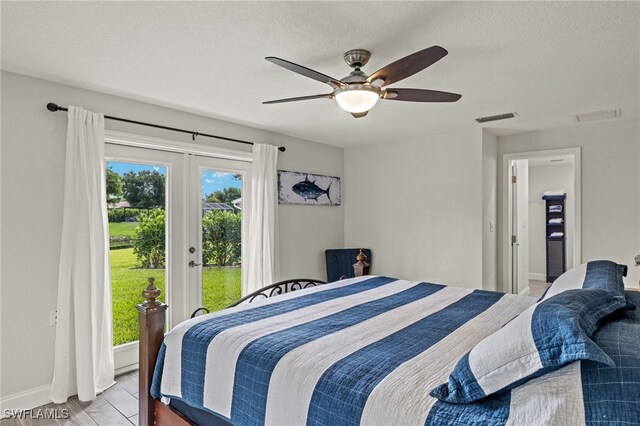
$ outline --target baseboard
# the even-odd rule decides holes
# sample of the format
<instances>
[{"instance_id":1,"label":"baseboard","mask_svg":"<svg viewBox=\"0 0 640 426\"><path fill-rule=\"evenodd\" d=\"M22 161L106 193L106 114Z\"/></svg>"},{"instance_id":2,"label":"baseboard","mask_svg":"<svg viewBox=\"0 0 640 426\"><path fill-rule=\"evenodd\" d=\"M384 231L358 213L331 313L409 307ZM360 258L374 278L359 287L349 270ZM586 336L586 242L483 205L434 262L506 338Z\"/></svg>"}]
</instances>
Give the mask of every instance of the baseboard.
<instances>
[{"instance_id":1,"label":"baseboard","mask_svg":"<svg viewBox=\"0 0 640 426\"><path fill-rule=\"evenodd\" d=\"M4 418L7 410L9 410L32 409L52 402L50 395L51 386L49 385L44 386L32 389L8 396L4 398L0 399L0 418Z\"/></svg>"},{"instance_id":2,"label":"baseboard","mask_svg":"<svg viewBox=\"0 0 640 426\"><path fill-rule=\"evenodd\" d=\"M138 363L133 364L129 365L116 369L114 373L114 376L119 376L119 375L128 373L132 371L138 370Z\"/></svg>"},{"instance_id":3,"label":"baseboard","mask_svg":"<svg viewBox=\"0 0 640 426\"><path fill-rule=\"evenodd\" d=\"M546 278L547 279L545 274L533 273L529 273L529 278L530 280L541 281L546 282Z\"/></svg>"},{"instance_id":4,"label":"baseboard","mask_svg":"<svg viewBox=\"0 0 640 426\"><path fill-rule=\"evenodd\" d=\"M0 399L0 419L5 418L5 412L11 412L11 410L31 409L45 405L52 402L50 395L51 385L46 385L44 386L28 390L5 397ZM125 366L115 371L115 375L124 374L138 369L138 363L136 363L131 365ZM74 387L73 395L77 394Z\"/></svg>"},{"instance_id":5,"label":"baseboard","mask_svg":"<svg viewBox=\"0 0 640 426\"><path fill-rule=\"evenodd\" d=\"M530 287L527 287L527 288L523 290L524 291L518 293L518 295L527 296L531 295L530 294Z\"/></svg>"}]
</instances>

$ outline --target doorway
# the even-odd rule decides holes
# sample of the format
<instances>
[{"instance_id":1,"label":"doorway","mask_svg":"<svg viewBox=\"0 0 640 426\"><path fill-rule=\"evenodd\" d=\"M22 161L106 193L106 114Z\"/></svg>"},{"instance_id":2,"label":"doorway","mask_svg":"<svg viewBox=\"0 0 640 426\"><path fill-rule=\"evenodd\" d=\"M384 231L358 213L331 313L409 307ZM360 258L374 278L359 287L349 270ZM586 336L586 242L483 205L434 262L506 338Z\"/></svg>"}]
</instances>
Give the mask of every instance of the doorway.
<instances>
[{"instance_id":1,"label":"doorway","mask_svg":"<svg viewBox=\"0 0 640 426\"><path fill-rule=\"evenodd\" d=\"M504 205L503 242L504 281L507 285L505 291L539 297L558 274L558 267L561 271L569 269L581 263L581 243L580 148L565 149L509 154L503 156L503 195ZM560 199L563 201L544 201Z\"/></svg>"},{"instance_id":2,"label":"doorway","mask_svg":"<svg viewBox=\"0 0 640 426\"><path fill-rule=\"evenodd\" d=\"M250 157L241 152L234 157L228 152L198 147L198 152L190 152L191 146L183 146L178 142L120 135L106 138L106 163L108 214L109 218L114 359L117 374L137 368L138 337L136 304L143 301L141 292L150 276L162 291L160 299L169 305L167 323L168 329L189 317L194 310L203 307L214 313L241 297L242 283L245 277L243 260L247 229L245 212L250 195L251 169Z\"/></svg>"}]
</instances>

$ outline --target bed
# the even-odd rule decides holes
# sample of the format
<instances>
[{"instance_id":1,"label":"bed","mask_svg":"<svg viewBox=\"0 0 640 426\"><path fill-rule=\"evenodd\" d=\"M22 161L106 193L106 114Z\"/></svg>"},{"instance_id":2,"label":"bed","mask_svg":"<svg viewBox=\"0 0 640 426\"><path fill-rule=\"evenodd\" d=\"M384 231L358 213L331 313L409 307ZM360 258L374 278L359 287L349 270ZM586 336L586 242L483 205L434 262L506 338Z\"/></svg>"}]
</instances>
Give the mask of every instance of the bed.
<instances>
[{"instance_id":1,"label":"bed","mask_svg":"<svg viewBox=\"0 0 640 426\"><path fill-rule=\"evenodd\" d=\"M418 425L627 424L640 424L640 312L622 308L600 320L592 339L615 363L614 367L587 360L573 362L507 389L469 403L448 403L430 395L435 387L447 382L450 373L478 342L510 327L523 311L532 309L537 300L529 297L376 276L363 276L265 299L188 320L178 325L163 339L164 305L155 301L158 291L148 290L146 306L140 305L140 424L306 425ZM640 292L626 292L627 305L640 304Z\"/></svg>"}]
</instances>

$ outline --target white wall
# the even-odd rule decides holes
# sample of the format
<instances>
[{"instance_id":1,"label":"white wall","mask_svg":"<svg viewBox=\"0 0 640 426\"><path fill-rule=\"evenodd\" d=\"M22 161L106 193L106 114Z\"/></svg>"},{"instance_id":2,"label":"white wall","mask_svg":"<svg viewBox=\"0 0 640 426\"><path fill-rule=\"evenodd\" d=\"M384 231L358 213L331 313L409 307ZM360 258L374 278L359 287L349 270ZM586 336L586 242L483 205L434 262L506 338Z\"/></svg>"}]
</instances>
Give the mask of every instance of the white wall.
<instances>
[{"instance_id":1,"label":"white wall","mask_svg":"<svg viewBox=\"0 0 640 426\"><path fill-rule=\"evenodd\" d=\"M406 142L396 142L345 149L345 246L372 248L373 253L372 273L409 279L436 282L462 287L481 288L483 272L482 247L482 192L482 134L479 127Z\"/></svg>"},{"instance_id":2,"label":"white wall","mask_svg":"<svg viewBox=\"0 0 640 426\"><path fill-rule=\"evenodd\" d=\"M287 151L280 155L278 168L343 177L343 149L301 140L205 117L9 73L2 72L1 139L1 247L1 343L2 350L0 400L40 387L40 395L47 395L45 386L50 385L53 364L54 328L49 326L49 309L55 309L61 227L66 125L66 114L47 112L45 105L52 101L62 105L78 105L97 112L242 139L286 146ZM280 206L279 238L280 277L325 277L323 252L326 248L343 247L343 207ZM191 142L191 136L107 120L106 127L110 129ZM237 149L244 146L199 138L198 143Z\"/></svg>"},{"instance_id":3,"label":"white wall","mask_svg":"<svg viewBox=\"0 0 640 426\"><path fill-rule=\"evenodd\" d=\"M496 229L497 223L497 137L483 128L482 135L482 236L482 240L483 288L489 290L496 290L497 282L497 233Z\"/></svg>"},{"instance_id":4,"label":"white wall","mask_svg":"<svg viewBox=\"0 0 640 426\"><path fill-rule=\"evenodd\" d=\"M582 147L582 262L597 259L608 259L632 266L634 257L640 250L640 122L636 120L617 120L578 124L563 128L540 131L498 138L498 155L501 162L504 154L574 147ZM504 279L507 266L503 263L504 236L499 226L498 238L499 282L500 288L506 288ZM639 268L629 267L629 276L625 281L627 286L638 287ZM502 191L498 191L499 200L498 219L502 224L503 201ZM502 167L498 171L498 180L502 182Z\"/></svg>"},{"instance_id":5,"label":"white wall","mask_svg":"<svg viewBox=\"0 0 640 426\"><path fill-rule=\"evenodd\" d=\"M529 165L529 252L529 271L531 279L546 281L546 221L545 202L542 198L543 191L565 189L567 196L565 204L565 222L566 256L567 268L571 268L573 261L573 252L575 225L574 216L574 205L575 198L573 181L574 169L572 163L566 161L562 162Z\"/></svg>"}]
</instances>

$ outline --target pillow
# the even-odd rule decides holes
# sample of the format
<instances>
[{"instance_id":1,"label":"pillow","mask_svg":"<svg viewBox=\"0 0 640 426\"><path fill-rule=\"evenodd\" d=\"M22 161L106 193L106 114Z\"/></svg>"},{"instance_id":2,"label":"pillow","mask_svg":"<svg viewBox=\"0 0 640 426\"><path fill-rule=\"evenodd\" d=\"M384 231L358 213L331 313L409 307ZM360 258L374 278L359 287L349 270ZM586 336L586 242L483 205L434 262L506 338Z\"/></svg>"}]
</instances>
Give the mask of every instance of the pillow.
<instances>
[{"instance_id":1,"label":"pillow","mask_svg":"<svg viewBox=\"0 0 640 426\"><path fill-rule=\"evenodd\" d=\"M602 289L576 289L566 291L530 307L500 329L481 341L457 363L447 382L431 390L430 395L443 401L454 403L469 403L495 393L513 388L533 378L554 370L577 360L590 360L614 367L612 359L590 339L602 318L625 306L626 301L617 297Z\"/></svg>"},{"instance_id":2,"label":"pillow","mask_svg":"<svg viewBox=\"0 0 640 426\"><path fill-rule=\"evenodd\" d=\"M623 265L619 265L611 261L605 260L597 260L584 263L567 271L555 280L552 285L548 288L540 299L540 301L548 299L553 296L569 289L592 288L597 288L605 290L616 296L625 298L624 283L622 277L627 275L627 266Z\"/></svg>"}]
</instances>

